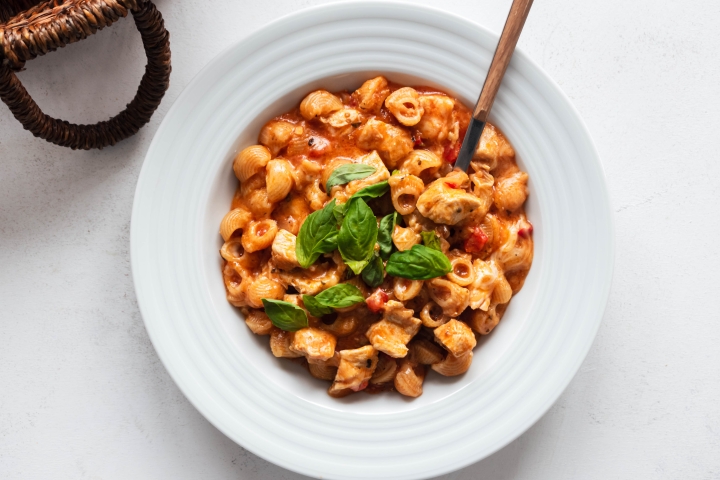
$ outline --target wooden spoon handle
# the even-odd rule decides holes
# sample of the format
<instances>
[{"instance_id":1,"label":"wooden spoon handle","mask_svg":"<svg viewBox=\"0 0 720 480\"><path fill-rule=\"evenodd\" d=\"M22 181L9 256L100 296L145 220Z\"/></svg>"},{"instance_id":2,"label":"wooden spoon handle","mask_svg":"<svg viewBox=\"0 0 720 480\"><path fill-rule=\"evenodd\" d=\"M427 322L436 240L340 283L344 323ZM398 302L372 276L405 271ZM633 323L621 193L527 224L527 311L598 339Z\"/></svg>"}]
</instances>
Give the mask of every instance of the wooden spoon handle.
<instances>
[{"instance_id":1,"label":"wooden spoon handle","mask_svg":"<svg viewBox=\"0 0 720 480\"><path fill-rule=\"evenodd\" d=\"M510 61L532 4L534 0L514 0L512 4L484 84L472 117L481 122L486 122L490 111L508 65Z\"/></svg>"}]
</instances>

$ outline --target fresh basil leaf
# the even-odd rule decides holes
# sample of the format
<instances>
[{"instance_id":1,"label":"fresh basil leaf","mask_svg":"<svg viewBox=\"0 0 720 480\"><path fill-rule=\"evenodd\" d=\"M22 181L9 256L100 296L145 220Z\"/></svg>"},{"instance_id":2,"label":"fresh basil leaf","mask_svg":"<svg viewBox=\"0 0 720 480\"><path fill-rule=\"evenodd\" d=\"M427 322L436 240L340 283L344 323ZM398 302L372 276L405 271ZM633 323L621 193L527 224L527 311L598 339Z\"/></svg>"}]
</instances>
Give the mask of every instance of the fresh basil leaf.
<instances>
[{"instance_id":1,"label":"fresh basil leaf","mask_svg":"<svg viewBox=\"0 0 720 480\"><path fill-rule=\"evenodd\" d=\"M435 231L423 231L421 233L423 244L427 247L436 250L441 251L441 245L440 240Z\"/></svg>"},{"instance_id":2,"label":"fresh basil leaf","mask_svg":"<svg viewBox=\"0 0 720 480\"><path fill-rule=\"evenodd\" d=\"M422 245L414 245L410 250L395 253L391 255L386 265L386 270L388 274L393 276L415 280L426 280L438 277L449 273L452 269L451 265L447 257L440 251L432 249Z\"/></svg>"},{"instance_id":3,"label":"fresh basil leaf","mask_svg":"<svg viewBox=\"0 0 720 480\"><path fill-rule=\"evenodd\" d=\"M336 220L338 226L340 226L341 225L344 218L345 213L347 205L347 203L344 203L340 204L336 204L333 210L333 214Z\"/></svg>"},{"instance_id":4,"label":"fresh basil leaf","mask_svg":"<svg viewBox=\"0 0 720 480\"><path fill-rule=\"evenodd\" d=\"M377 221L375 215L362 198L358 198L349 202L343 222L338 235L338 248L345 262L355 274L359 274L371 258L374 251L374 246L377 240L378 232Z\"/></svg>"},{"instance_id":5,"label":"fresh basil leaf","mask_svg":"<svg viewBox=\"0 0 720 480\"><path fill-rule=\"evenodd\" d=\"M348 164L344 164L333 170L328 179L326 185L326 192L330 193L333 186L345 184L351 181L365 178L375 173L377 169L369 165L352 163Z\"/></svg>"},{"instance_id":6,"label":"fresh basil leaf","mask_svg":"<svg viewBox=\"0 0 720 480\"><path fill-rule=\"evenodd\" d=\"M263 298L262 301L265 308L265 312L271 320L274 326L286 331L296 331L302 328L308 327L308 320L307 315L303 309L291 303L279 300L269 299Z\"/></svg>"},{"instance_id":7,"label":"fresh basil leaf","mask_svg":"<svg viewBox=\"0 0 720 480\"><path fill-rule=\"evenodd\" d=\"M315 262L322 253L329 253L337 249L337 234L338 236L337 223L333 213L335 205L335 198L322 209L311 213L305 220L301 226L296 241L296 255L299 263L303 268L307 268Z\"/></svg>"},{"instance_id":8,"label":"fresh basil leaf","mask_svg":"<svg viewBox=\"0 0 720 480\"><path fill-rule=\"evenodd\" d=\"M383 260L387 260L392 252L393 244L392 236L398 217L398 212L393 212L393 213L382 218L379 225L378 235L378 239L377 241L380 247L380 256Z\"/></svg>"},{"instance_id":9,"label":"fresh basil leaf","mask_svg":"<svg viewBox=\"0 0 720 480\"><path fill-rule=\"evenodd\" d=\"M374 288L379 286L384 281L384 267L382 259L378 256L375 256L362 271L362 279L367 285Z\"/></svg>"},{"instance_id":10,"label":"fresh basil leaf","mask_svg":"<svg viewBox=\"0 0 720 480\"><path fill-rule=\"evenodd\" d=\"M381 196L385 194L389 189L389 185L387 180L381 182L367 186L352 195L351 200L359 198L376 198Z\"/></svg>"},{"instance_id":11,"label":"fresh basil leaf","mask_svg":"<svg viewBox=\"0 0 720 480\"><path fill-rule=\"evenodd\" d=\"M311 295L303 295L302 297L304 305L310 314L315 317L321 317L325 315L333 313L333 309L322 304L316 298Z\"/></svg>"},{"instance_id":12,"label":"fresh basil leaf","mask_svg":"<svg viewBox=\"0 0 720 480\"><path fill-rule=\"evenodd\" d=\"M359 289L354 285L346 283L341 283L327 289L315 296L315 299L322 305L326 307L339 308L345 308L364 301L364 297Z\"/></svg>"}]
</instances>

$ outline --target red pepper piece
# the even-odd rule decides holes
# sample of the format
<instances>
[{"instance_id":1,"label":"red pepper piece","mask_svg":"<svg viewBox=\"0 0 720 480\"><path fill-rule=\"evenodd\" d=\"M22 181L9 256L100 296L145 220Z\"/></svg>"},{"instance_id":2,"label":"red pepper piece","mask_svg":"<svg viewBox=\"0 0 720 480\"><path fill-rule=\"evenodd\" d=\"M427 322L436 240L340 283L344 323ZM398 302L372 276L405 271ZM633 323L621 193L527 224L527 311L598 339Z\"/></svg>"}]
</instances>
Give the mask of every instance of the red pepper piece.
<instances>
[{"instance_id":1,"label":"red pepper piece","mask_svg":"<svg viewBox=\"0 0 720 480\"><path fill-rule=\"evenodd\" d=\"M449 163L454 163L458 156L461 146L461 142L459 141L452 145L446 145L443 154L443 158Z\"/></svg>"},{"instance_id":2,"label":"red pepper piece","mask_svg":"<svg viewBox=\"0 0 720 480\"><path fill-rule=\"evenodd\" d=\"M470 236L466 241L464 247L465 251L469 253L480 253L484 247L488 240L488 237L483 230L479 227L474 227Z\"/></svg>"},{"instance_id":3,"label":"red pepper piece","mask_svg":"<svg viewBox=\"0 0 720 480\"><path fill-rule=\"evenodd\" d=\"M518 231L518 235L524 238L528 238L532 234L534 229L532 225L528 221L529 227L519 229Z\"/></svg>"},{"instance_id":4,"label":"red pepper piece","mask_svg":"<svg viewBox=\"0 0 720 480\"><path fill-rule=\"evenodd\" d=\"M368 307L373 313L377 313L382 310L382 309L389 298L386 292L381 289L382 288L377 288L375 292L366 299L366 303Z\"/></svg>"}]
</instances>

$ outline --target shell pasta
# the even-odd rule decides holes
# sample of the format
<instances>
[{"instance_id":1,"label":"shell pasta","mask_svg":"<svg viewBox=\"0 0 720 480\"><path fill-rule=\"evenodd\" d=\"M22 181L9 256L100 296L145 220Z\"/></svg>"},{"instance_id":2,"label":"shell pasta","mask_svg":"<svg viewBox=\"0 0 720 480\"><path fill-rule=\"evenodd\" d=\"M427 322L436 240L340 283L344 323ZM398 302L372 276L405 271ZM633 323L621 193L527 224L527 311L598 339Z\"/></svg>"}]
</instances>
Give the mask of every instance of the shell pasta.
<instances>
[{"instance_id":1,"label":"shell pasta","mask_svg":"<svg viewBox=\"0 0 720 480\"><path fill-rule=\"evenodd\" d=\"M268 337L268 353L305 366L311 376L326 383L329 396L341 397L359 392L395 392L411 398L421 396L427 375L459 376L470 369L477 340L497 327L513 296L521 289L533 261L533 227L524 213L529 177L517 167L514 149L497 127L487 124L467 173L453 168L471 117L470 110L453 97L430 87L397 85L380 75L368 80L355 91L309 91L297 108L268 121L258 133L258 144L242 148L233 159L233 171L239 183L228 212L220 222L222 272L228 302L241 310L250 333Z\"/></svg>"}]
</instances>

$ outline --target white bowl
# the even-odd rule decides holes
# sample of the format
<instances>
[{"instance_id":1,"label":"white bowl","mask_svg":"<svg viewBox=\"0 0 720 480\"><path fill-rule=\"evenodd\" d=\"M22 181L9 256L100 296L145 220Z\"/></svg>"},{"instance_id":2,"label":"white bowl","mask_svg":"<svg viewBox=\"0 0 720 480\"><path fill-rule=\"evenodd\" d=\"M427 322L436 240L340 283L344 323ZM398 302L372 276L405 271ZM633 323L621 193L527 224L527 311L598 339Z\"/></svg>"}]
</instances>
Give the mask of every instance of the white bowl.
<instances>
[{"instance_id":1,"label":"white bowl","mask_svg":"<svg viewBox=\"0 0 720 480\"><path fill-rule=\"evenodd\" d=\"M580 117L556 85L520 51L516 52L494 106L490 120L503 130L517 150L520 166L531 175L527 213L535 228L535 261L522 291L516 296L499 326L479 344L471 370L462 377L428 376L422 397L412 400L394 394L356 395L340 400L326 396L327 383L312 378L298 366L271 356L266 339L250 333L237 310L227 303L220 270L218 225L229 206L236 183L231 166L236 151L255 142L260 128L268 119L297 105L305 93L319 86L331 90L356 88L363 80L380 73L399 83L433 85L451 92L471 107L478 94L498 38L478 25L441 11L409 4L361 2L334 4L306 10L274 22L223 52L199 73L168 112L149 149L137 187L132 220L132 266L138 300L150 337L161 359L184 394L211 423L248 450L283 467L314 477L351 479L426 478L456 470L490 455L529 428L555 401L577 371L595 336L609 292L613 259L613 233L608 197L598 155Z\"/></svg>"}]
</instances>

